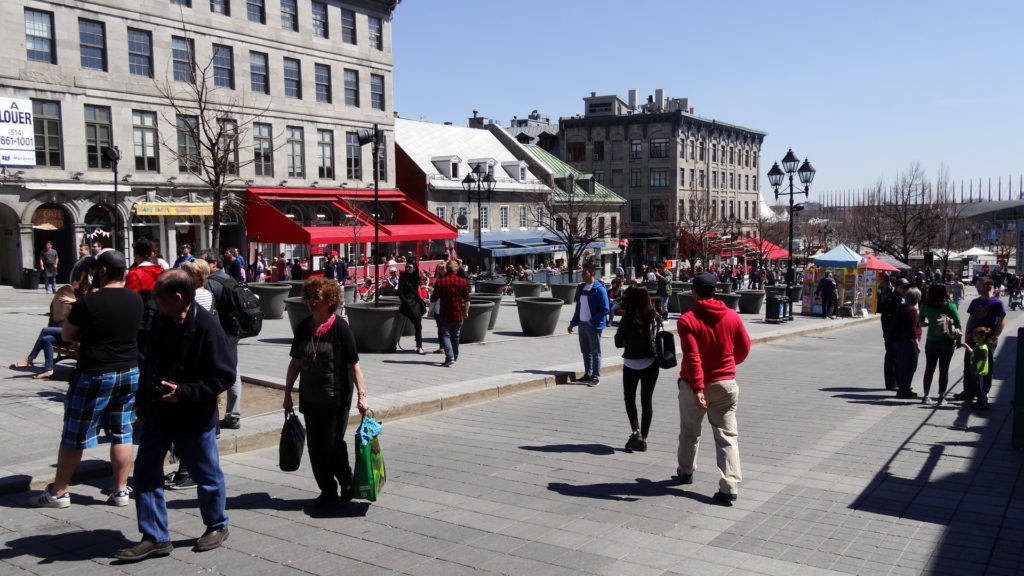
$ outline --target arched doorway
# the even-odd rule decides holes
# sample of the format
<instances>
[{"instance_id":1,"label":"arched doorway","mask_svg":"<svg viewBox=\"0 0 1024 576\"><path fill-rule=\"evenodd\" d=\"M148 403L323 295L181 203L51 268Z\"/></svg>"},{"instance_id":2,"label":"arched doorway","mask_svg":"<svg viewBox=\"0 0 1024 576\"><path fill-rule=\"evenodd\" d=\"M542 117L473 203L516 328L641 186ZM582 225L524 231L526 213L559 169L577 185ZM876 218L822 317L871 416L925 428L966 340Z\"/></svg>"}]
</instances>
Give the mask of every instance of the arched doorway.
<instances>
[{"instance_id":1,"label":"arched doorway","mask_svg":"<svg viewBox=\"0 0 1024 576\"><path fill-rule=\"evenodd\" d=\"M103 204L98 204L91 207L86 213L84 218L85 230L84 237L80 240L84 243L92 244L97 242L104 248L113 248L113 225L115 218L112 208Z\"/></svg>"},{"instance_id":2,"label":"arched doorway","mask_svg":"<svg viewBox=\"0 0 1024 576\"><path fill-rule=\"evenodd\" d=\"M15 211L5 204L0 203L0 282L7 284L18 284L21 279L21 271L19 267L22 258L19 227L20 221Z\"/></svg>"},{"instance_id":3,"label":"arched doorway","mask_svg":"<svg viewBox=\"0 0 1024 576\"><path fill-rule=\"evenodd\" d=\"M23 263L24 268L38 268L38 261L40 253L44 250L45 242L52 242L59 256L58 281L62 283L69 279L70 272L78 258L77 245L74 236L72 220L65 208L57 204L48 203L40 206L33 212L31 220L33 232L32 262Z\"/></svg>"}]
</instances>

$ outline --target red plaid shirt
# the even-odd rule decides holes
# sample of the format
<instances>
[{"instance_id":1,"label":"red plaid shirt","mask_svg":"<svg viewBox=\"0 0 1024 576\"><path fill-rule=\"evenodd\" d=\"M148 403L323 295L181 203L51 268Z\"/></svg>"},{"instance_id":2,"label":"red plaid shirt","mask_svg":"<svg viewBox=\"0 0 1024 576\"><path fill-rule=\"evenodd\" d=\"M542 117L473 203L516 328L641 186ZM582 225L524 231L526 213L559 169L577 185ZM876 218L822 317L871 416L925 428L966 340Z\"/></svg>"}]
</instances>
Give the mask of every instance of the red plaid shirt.
<instances>
[{"instance_id":1,"label":"red plaid shirt","mask_svg":"<svg viewBox=\"0 0 1024 576\"><path fill-rule=\"evenodd\" d=\"M468 282L452 271L436 281L431 301L440 301L440 319L445 322L461 322L466 318L467 313L463 306L464 302L468 301L470 297Z\"/></svg>"}]
</instances>

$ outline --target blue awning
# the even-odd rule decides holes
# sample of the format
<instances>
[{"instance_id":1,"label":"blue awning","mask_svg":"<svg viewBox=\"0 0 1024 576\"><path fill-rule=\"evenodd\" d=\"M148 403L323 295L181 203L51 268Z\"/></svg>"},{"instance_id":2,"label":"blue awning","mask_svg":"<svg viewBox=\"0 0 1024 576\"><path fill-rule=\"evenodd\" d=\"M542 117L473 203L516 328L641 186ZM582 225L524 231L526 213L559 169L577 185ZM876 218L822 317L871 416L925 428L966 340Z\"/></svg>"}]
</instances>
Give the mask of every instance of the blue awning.
<instances>
[{"instance_id":1,"label":"blue awning","mask_svg":"<svg viewBox=\"0 0 1024 576\"><path fill-rule=\"evenodd\" d=\"M550 253L564 251L566 247L557 236L547 231L503 231L501 232L483 232L481 240L481 247L484 254L493 257L502 257L520 255ZM472 257L477 255L477 244L475 235L462 235L457 240L459 254ZM603 242L591 242L586 249L597 249L603 247Z\"/></svg>"}]
</instances>

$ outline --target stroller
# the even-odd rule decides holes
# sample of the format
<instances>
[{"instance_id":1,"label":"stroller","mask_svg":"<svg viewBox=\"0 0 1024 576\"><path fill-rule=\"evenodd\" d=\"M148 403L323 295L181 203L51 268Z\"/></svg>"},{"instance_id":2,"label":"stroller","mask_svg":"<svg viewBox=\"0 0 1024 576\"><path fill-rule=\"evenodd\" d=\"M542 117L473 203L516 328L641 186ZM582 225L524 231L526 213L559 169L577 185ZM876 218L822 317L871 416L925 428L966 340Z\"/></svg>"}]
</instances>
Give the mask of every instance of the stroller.
<instances>
[{"instance_id":1,"label":"stroller","mask_svg":"<svg viewBox=\"0 0 1024 576\"><path fill-rule=\"evenodd\" d=\"M1016 288L1011 291L1009 299L1009 306L1010 310L1016 310L1024 307L1024 297L1019 289Z\"/></svg>"}]
</instances>

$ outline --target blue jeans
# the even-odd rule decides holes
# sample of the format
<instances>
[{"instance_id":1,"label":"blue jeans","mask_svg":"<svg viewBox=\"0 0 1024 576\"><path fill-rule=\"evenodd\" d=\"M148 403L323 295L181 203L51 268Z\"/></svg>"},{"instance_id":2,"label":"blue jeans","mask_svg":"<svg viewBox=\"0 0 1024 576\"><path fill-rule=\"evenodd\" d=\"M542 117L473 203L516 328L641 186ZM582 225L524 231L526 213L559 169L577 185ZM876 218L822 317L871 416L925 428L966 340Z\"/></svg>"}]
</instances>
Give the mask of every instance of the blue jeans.
<instances>
[{"instance_id":1,"label":"blue jeans","mask_svg":"<svg viewBox=\"0 0 1024 576\"><path fill-rule=\"evenodd\" d=\"M454 361L458 359L460 334L463 321L453 322L448 322L438 319L437 322L440 340L445 353L446 361L450 360Z\"/></svg>"},{"instance_id":2,"label":"blue jeans","mask_svg":"<svg viewBox=\"0 0 1024 576\"><path fill-rule=\"evenodd\" d=\"M175 452L190 473L191 477L197 484L197 497L203 522L207 531L227 529L229 519L225 513L226 487L223 473L220 466L215 427L205 432L189 433L179 433L154 431L151 424L143 426L134 469L134 486L138 527L144 539L160 542L170 541L164 486L163 462L171 443L175 445Z\"/></svg>"},{"instance_id":3,"label":"blue jeans","mask_svg":"<svg viewBox=\"0 0 1024 576\"><path fill-rule=\"evenodd\" d=\"M660 295L659 307L659 311L663 313L668 313L668 307L669 303L670 295Z\"/></svg>"},{"instance_id":4,"label":"blue jeans","mask_svg":"<svg viewBox=\"0 0 1024 576\"><path fill-rule=\"evenodd\" d=\"M581 352L583 357L585 375L596 379L600 379L601 353L601 345L600 341L602 330L596 329L593 325L585 324L579 324L578 331Z\"/></svg>"},{"instance_id":5,"label":"blue jeans","mask_svg":"<svg viewBox=\"0 0 1024 576\"><path fill-rule=\"evenodd\" d=\"M54 369L54 355L53 348L55 344L61 342L62 327L47 327L42 329L28 357L34 360L38 355L41 350L44 354L44 369L48 371Z\"/></svg>"}]
</instances>

